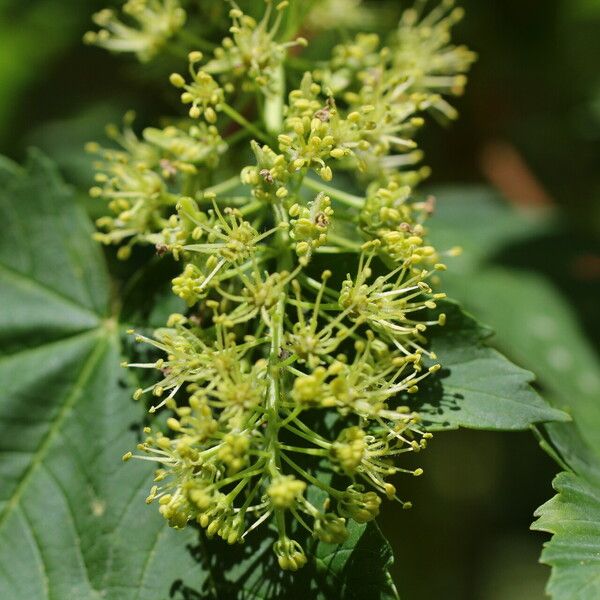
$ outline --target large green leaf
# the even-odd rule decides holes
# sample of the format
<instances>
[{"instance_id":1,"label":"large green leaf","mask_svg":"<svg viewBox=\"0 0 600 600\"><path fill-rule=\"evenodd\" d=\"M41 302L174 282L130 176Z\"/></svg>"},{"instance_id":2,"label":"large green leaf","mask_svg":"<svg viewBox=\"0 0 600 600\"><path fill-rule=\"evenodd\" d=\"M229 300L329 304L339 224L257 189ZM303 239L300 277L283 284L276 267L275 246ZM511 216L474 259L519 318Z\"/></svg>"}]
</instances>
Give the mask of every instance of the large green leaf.
<instances>
[{"instance_id":1,"label":"large green leaf","mask_svg":"<svg viewBox=\"0 0 600 600\"><path fill-rule=\"evenodd\" d=\"M537 520L531 528L551 533L555 536L546 546L542 554L542 561L555 567L548 586L549 593L555 598L574 600L594 600L600 597L600 487L575 474L566 472L558 475L553 484L558 494L536 511Z\"/></svg>"},{"instance_id":2,"label":"large green leaf","mask_svg":"<svg viewBox=\"0 0 600 600\"><path fill-rule=\"evenodd\" d=\"M488 189L479 187L441 188L434 193L440 198L439 209L432 221L431 234L438 247L464 246L464 255L451 261L451 267L444 275L444 289L493 328L496 333L494 342L520 364L534 371L555 406L568 412L578 424L585 441L600 455L600 401L600 361L568 304L554 285L538 273L499 264L496 258L501 252L524 239L552 232L552 221L546 212L523 214L512 210Z\"/></svg>"},{"instance_id":3,"label":"large green leaf","mask_svg":"<svg viewBox=\"0 0 600 600\"><path fill-rule=\"evenodd\" d=\"M532 528L554 534L552 540L546 544L541 560L554 568L547 590L555 600L594 600L600 596L600 405L600 363L572 309L552 283L538 273L502 264L498 257L531 236L545 239L553 232L552 220L546 212L523 214L512 210L493 193L483 188L442 188L435 193L443 200L432 226L432 234L437 244L443 246L464 245L465 251L444 277L444 284L448 291L493 326L497 332L496 343L522 364L536 370L547 397L554 406L567 411L573 417L573 423L554 423L543 426L548 438L542 438L542 445L568 471L559 475L554 482L558 495L537 510L539 518Z\"/></svg>"},{"instance_id":4,"label":"large green leaf","mask_svg":"<svg viewBox=\"0 0 600 600\"><path fill-rule=\"evenodd\" d=\"M437 375L426 380L419 395L418 409L429 429L454 429L460 427L497 430L523 430L535 423L551 421L569 421L568 415L549 406L535 391L531 386L533 374L516 366L486 343L492 333L466 314L455 304L448 302L442 307L447 316L446 326L433 328L430 338L431 346L443 367Z\"/></svg>"},{"instance_id":5,"label":"large green leaf","mask_svg":"<svg viewBox=\"0 0 600 600\"><path fill-rule=\"evenodd\" d=\"M231 549L219 541L208 542L191 527L179 533L169 528L154 508L143 503L151 480L150 468L138 463L123 465L120 456L135 445L145 409L131 400L131 387L121 367L120 326L111 311L108 279L102 255L91 239L91 226L48 160L34 154L26 171L0 160L0 216L5 228L0 240L0 296L3 300L0 366L0 478L0 597L12 600L147 600L209 598L291 598L298 589L312 598L398 598L387 569L391 561L391 549L375 525L352 526L350 539L340 548L313 543L305 572L295 575L283 574L274 565L270 537L250 536L246 545Z\"/></svg>"},{"instance_id":6,"label":"large green leaf","mask_svg":"<svg viewBox=\"0 0 600 600\"><path fill-rule=\"evenodd\" d=\"M201 588L206 577L185 547L196 538L193 530L180 535L168 529L156 512L144 510L143 500L149 473L141 464L123 469L119 457L136 442L132 427L140 418L140 409L129 400L130 394L120 366L119 336L116 323L109 315L109 287L102 256L91 240L91 226L47 160L35 154L27 171L3 168L4 185L0 195L0 215L6 228L0 242L0 295L3 299L0 369L2 396L0 403L0 471L3 483L0 492L0 597L15 599L75 598L154 599L166 596L173 580L184 579Z\"/></svg>"}]
</instances>

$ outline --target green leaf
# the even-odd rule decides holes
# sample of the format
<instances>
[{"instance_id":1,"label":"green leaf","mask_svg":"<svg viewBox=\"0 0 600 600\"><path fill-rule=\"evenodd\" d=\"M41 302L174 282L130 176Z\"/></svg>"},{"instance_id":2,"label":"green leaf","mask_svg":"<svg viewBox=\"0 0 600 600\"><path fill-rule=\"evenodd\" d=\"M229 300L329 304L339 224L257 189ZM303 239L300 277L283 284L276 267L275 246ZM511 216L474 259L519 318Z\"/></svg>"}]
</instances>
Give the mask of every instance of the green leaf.
<instances>
[{"instance_id":1,"label":"green leaf","mask_svg":"<svg viewBox=\"0 0 600 600\"><path fill-rule=\"evenodd\" d=\"M498 264L496 257L502 250L533 236L539 236L552 232L552 222L546 212L525 214L519 213L502 204L496 193L485 188L468 187L464 188L441 188L434 193L440 198L439 209L432 221L431 234L436 245L441 248L461 244L464 248L463 256L451 260L449 269L444 275L444 289L468 309L495 329L494 343L524 367L534 370L553 405L569 413L578 424L585 441L600 455L600 402L600 363L594 350L584 334L571 308L554 285L537 273ZM471 225L467 228L462 226L466 221Z\"/></svg>"},{"instance_id":2,"label":"green leaf","mask_svg":"<svg viewBox=\"0 0 600 600\"><path fill-rule=\"evenodd\" d=\"M532 529L551 533L555 536L545 546L542 556L542 561L554 567L547 589L553 598L573 600L595 600L600 597L600 487L573 473L560 473L552 484L559 494L539 508L534 515L540 518L533 524Z\"/></svg>"},{"instance_id":3,"label":"green leaf","mask_svg":"<svg viewBox=\"0 0 600 600\"><path fill-rule=\"evenodd\" d=\"M120 368L119 337L115 320L109 317L109 287L102 256L90 237L91 226L47 159L35 154L27 171L3 168L0 213L6 232L0 239L0 292L3 304L0 338L4 352L0 359L0 379L3 383L0 404L0 564L0 598L147 599L165 598L174 580L184 579L201 589L206 576L185 547L195 539L193 530L180 534L167 528L155 511L146 509L143 501L150 474L143 465L123 466L119 457L135 444L136 434L131 428L141 418L141 409L132 402Z\"/></svg>"},{"instance_id":4,"label":"green leaf","mask_svg":"<svg viewBox=\"0 0 600 600\"><path fill-rule=\"evenodd\" d=\"M39 600L141 600L211 598L273 598L274 589L283 597L293 597L299 589L309 597L322 599L349 598L397 599L397 594L387 569L392 562L391 549L375 525L352 525L350 539L339 548L311 542L308 566L299 574L282 573L275 564L269 535L250 535L245 546L229 547L219 540L209 542L192 527L180 532L170 529L156 509L143 503L152 479L151 469L141 462L122 464L121 455L135 446L146 410L131 400L130 374L122 369L119 316L111 313L110 287L103 256L91 238L91 225L48 159L34 153L26 170L0 159L0 216L6 226L0 240L0 296L3 300L0 340L3 350L0 356L0 480L0 598Z\"/></svg>"},{"instance_id":5,"label":"green leaf","mask_svg":"<svg viewBox=\"0 0 600 600\"><path fill-rule=\"evenodd\" d=\"M548 589L554 600L594 600L600 596L600 438L600 366L597 356L569 305L550 281L537 273L501 264L500 257L510 249L533 237L543 239L553 233L553 222L547 212L522 214L503 204L496 194L484 188L442 188L435 193L442 201L432 225L432 237L438 246L446 248L460 243L465 249L463 256L451 262L451 268L444 275L444 288L497 330L496 343L520 363L536 371L546 396L553 406L568 411L574 423L553 423L543 425L549 439L542 438L542 445L567 471L556 478L554 485L559 494L535 512L540 517L532 528L555 534L543 552L541 561L554 567Z\"/></svg>"},{"instance_id":6,"label":"green leaf","mask_svg":"<svg viewBox=\"0 0 600 600\"><path fill-rule=\"evenodd\" d=\"M436 187L428 190L438 200L435 213L429 224L431 241L441 250L459 245L464 250L459 257L450 259L448 263L449 268L444 278L459 274L463 276L474 271L483 261L492 257L501 248L517 241L547 232L551 223L551 213L544 211L515 213L495 191L489 187L472 185ZM470 282L464 281L465 287Z\"/></svg>"},{"instance_id":7,"label":"green leaf","mask_svg":"<svg viewBox=\"0 0 600 600\"><path fill-rule=\"evenodd\" d=\"M333 597L363 599L391 600L399 598L388 569L393 563L392 550L375 524L359 525L353 523L349 526L350 534L348 539L342 546L334 546L326 544L318 544L314 555L319 575L326 583L330 593L322 597L325 599Z\"/></svg>"},{"instance_id":8,"label":"green leaf","mask_svg":"<svg viewBox=\"0 0 600 600\"><path fill-rule=\"evenodd\" d=\"M551 225L552 213L546 210L537 212L527 211L517 212L509 207L504 199L493 188L477 185L451 185L431 188L428 192L437 199L435 213L429 222L430 236L436 247L442 249L459 246L464 250L459 257L449 259L447 275L470 273L485 260L494 256L501 248L524 239L547 232Z\"/></svg>"},{"instance_id":9,"label":"green leaf","mask_svg":"<svg viewBox=\"0 0 600 600\"><path fill-rule=\"evenodd\" d=\"M543 441L542 445L570 471L561 473L554 480L553 487L559 493L535 511L537 519L530 528L550 533L554 536L545 544L540 561L552 567L552 573L546 589L554 600L596 600L600 595L600 458L585 442L576 423L569 426L563 424L546 426L552 444Z\"/></svg>"},{"instance_id":10,"label":"green leaf","mask_svg":"<svg viewBox=\"0 0 600 600\"><path fill-rule=\"evenodd\" d=\"M504 430L523 430L535 423L551 421L568 421L568 415L549 406L530 385L533 379L533 374L516 366L486 343L492 333L466 314L455 304L446 302L441 309L447 316L446 326L431 328L430 349L434 351L443 368L438 374L425 380L421 387L417 409L421 413L428 428L434 430L464 427L479 429Z\"/></svg>"},{"instance_id":11,"label":"green leaf","mask_svg":"<svg viewBox=\"0 0 600 600\"><path fill-rule=\"evenodd\" d=\"M0 181L4 180L0 195L0 218L4 225L0 253L0 294L7 309L0 313L0 342L4 354L14 348L52 340L97 326L101 317L107 310L107 281L104 269L94 269L93 265L100 260L98 249L89 242L91 227L85 216L77 210L65 215L54 211L64 200L67 192L54 173L40 169L28 176L17 167L2 163L0 167ZM40 189L45 192L35 203L29 198L40 195Z\"/></svg>"}]
</instances>

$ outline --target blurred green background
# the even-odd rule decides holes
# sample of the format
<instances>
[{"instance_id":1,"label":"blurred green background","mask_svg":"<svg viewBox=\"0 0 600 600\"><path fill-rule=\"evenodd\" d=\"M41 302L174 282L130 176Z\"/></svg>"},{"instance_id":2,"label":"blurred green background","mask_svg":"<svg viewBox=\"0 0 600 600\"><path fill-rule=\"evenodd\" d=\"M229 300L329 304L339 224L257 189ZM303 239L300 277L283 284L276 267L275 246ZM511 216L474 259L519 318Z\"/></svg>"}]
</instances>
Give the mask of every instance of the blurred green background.
<instances>
[{"instance_id":1,"label":"blurred green background","mask_svg":"<svg viewBox=\"0 0 600 600\"><path fill-rule=\"evenodd\" d=\"M460 100L461 120L447 130L431 125L421 139L434 174L430 185L484 184L499 189L498 199L477 188L437 188L441 212L438 239L464 245L467 252L448 288L478 316L498 330L498 344L512 359L537 372L542 393L566 397L578 382L591 399L597 398L597 354L600 344L600 68L600 0L462 0L468 16L456 35L480 54L466 97ZM460 431L436 436L429 450L418 458L427 476L404 482L403 497L412 499L416 507L409 514L389 507L381 520L397 554L394 575L403 598L475 600L535 600L542 597L549 569L537 563L544 535L528 532L534 510L552 495L551 478L558 468L540 449L532 435ZM20 161L29 146L39 146L60 165L67 180L79 188L83 202L90 179L89 159L81 151L85 141L102 138L103 126L134 106L141 124L180 110L176 95L166 82L165 74L182 64L169 57L143 67L128 57L114 57L80 42L90 24L89 15L107 3L94 0L0 0L0 152ZM550 320L549 330L574 366L563 372L543 344L528 334L525 319L534 314ZM398 2L371 2L374 11L398 12ZM460 199L466 195L482 206L477 211ZM510 305L518 285L522 304Z\"/></svg>"}]
</instances>

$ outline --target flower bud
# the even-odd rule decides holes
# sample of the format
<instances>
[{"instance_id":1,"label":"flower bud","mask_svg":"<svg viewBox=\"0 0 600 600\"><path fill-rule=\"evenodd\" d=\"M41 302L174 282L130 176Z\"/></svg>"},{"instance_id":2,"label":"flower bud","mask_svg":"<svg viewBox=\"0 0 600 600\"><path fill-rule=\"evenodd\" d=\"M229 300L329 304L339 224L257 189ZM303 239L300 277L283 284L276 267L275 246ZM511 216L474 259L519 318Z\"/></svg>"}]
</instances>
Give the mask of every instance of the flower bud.
<instances>
[{"instance_id":1,"label":"flower bud","mask_svg":"<svg viewBox=\"0 0 600 600\"><path fill-rule=\"evenodd\" d=\"M349 535L345 525L345 519L337 516L331 513L319 514L315 521L314 532L316 537L322 542L332 544L341 544L345 542Z\"/></svg>"},{"instance_id":2,"label":"flower bud","mask_svg":"<svg viewBox=\"0 0 600 600\"><path fill-rule=\"evenodd\" d=\"M296 571L303 567L307 561L304 551L298 542L285 537L283 537L274 544L273 548L278 560L279 565L283 570Z\"/></svg>"},{"instance_id":3,"label":"flower bud","mask_svg":"<svg viewBox=\"0 0 600 600\"><path fill-rule=\"evenodd\" d=\"M363 486L357 485L352 485L347 488L339 502L338 507L339 513L344 516L352 519L359 523L366 523L376 518L379 513L379 509L381 502L381 498L374 492L363 492Z\"/></svg>"},{"instance_id":4,"label":"flower bud","mask_svg":"<svg viewBox=\"0 0 600 600\"><path fill-rule=\"evenodd\" d=\"M297 479L291 475L280 476L272 481L267 489L267 493L274 507L280 509L289 509L293 507L306 488L306 483Z\"/></svg>"}]
</instances>

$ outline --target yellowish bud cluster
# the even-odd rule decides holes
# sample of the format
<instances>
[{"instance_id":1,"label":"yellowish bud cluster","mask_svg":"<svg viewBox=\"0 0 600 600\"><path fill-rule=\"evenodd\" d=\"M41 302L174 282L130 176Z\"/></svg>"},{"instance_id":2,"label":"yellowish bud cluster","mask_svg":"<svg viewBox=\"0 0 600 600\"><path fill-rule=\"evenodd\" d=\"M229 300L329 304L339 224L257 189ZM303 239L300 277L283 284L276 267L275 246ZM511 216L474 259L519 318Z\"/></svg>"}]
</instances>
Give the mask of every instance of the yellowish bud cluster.
<instances>
[{"instance_id":1,"label":"yellowish bud cluster","mask_svg":"<svg viewBox=\"0 0 600 600\"><path fill-rule=\"evenodd\" d=\"M297 503L299 498L304 492L307 486L306 482L297 479L293 476L289 475L287 476L280 476L273 480L267 489L267 493L274 507L280 509L291 509Z\"/></svg>"},{"instance_id":2,"label":"yellowish bud cluster","mask_svg":"<svg viewBox=\"0 0 600 600\"><path fill-rule=\"evenodd\" d=\"M331 452L332 460L339 464L346 473L353 474L362 462L367 448L366 433L358 427L352 427L343 430L332 447Z\"/></svg>"},{"instance_id":3,"label":"yellowish bud cluster","mask_svg":"<svg viewBox=\"0 0 600 600\"><path fill-rule=\"evenodd\" d=\"M289 213L292 218L291 223L291 238L296 241L296 252L300 258L301 264L308 264L314 250L325 244L327 240L327 233L334 213L330 198L322 192L315 200L302 207L296 203L290 207Z\"/></svg>"},{"instance_id":4,"label":"yellowish bud cluster","mask_svg":"<svg viewBox=\"0 0 600 600\"><path fill-rule=\"evenodd\" d=\"M128 52L135 53L140 61L146 62L152 59L168 42L171 37L182 28L186 20L186 13L180 4L179 0L128 0L123 7L124 21L120 20L114 11L107 9L102 10L93 16L94 23L101 28L98 32L88 31L84 37L84 43L93 44L114 52Z\"/></svg>"},{"instance_id":5,"label":"yellowish bud cluster","mask_svg":"<svg viewBox=\"0 0 600 600\"><path fill-rule=\"evenodd\" d=\"M359 523L366 523L376 518L380 511L381 498L373 491L365 492L363 486L357 485L350 485L343 494L340 500L338 509L341 515L354 520Z\"/></svg>"},{"instance_id":6,"label":"yellowish bud cluster","mask_svg":"<svg viewBox=\"0 0 600 600\"><path fill-rule=\"evenodd\" d=\"M307 559L303 549L297 541L284 537L277 541L274 546L274 551L278 559L279 566L284 570L296 571L306 565Z\"/></svg>"}]
</instances>

